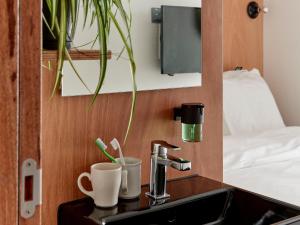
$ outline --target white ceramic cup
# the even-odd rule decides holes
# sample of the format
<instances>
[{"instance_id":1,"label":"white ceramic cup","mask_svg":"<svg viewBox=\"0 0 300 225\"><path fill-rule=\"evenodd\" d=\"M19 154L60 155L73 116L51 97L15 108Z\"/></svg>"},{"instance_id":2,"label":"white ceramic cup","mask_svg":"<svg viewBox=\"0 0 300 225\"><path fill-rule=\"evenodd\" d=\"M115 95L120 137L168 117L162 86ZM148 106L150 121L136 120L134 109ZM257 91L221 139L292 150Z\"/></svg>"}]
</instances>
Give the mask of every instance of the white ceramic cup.
<instances>
[{"instance_id":1,"label":"white ceramic cup","mask_svg":"<svg viewBox=\"0 0 300 225\"><path fill-rule=\"evenodd\" d=\"M120 190L119 197L123 199L133 199L138 197L141 193L141 160L136 158L130 157L124 157L125 162L125 166L123 166L122 170L124 171L122 172L127 171L125 177L124 176L124 172L122 178L122 182ZM117 160L120 165L121 163L119 157Z\"/></svg>"},{"instance_id":2,"label":"white ceramic cup","mask_svg":"<svg viewBox=\"0 0 300 225\"><path fill-rule=\"evenodd\" d=\"M91 166L91 173L87 173L85 172L81 174L78 178L77 183L80 190L85 194L89 196L94 199L95 205L101 207L111 207L115 206L118 202L118 196L121 183L121 176L122 168L120 164L116 163L98 163ZM86 176L92 183L92 191L88 191L82 186L81 179Z\"/></svg>"}]
</instances>

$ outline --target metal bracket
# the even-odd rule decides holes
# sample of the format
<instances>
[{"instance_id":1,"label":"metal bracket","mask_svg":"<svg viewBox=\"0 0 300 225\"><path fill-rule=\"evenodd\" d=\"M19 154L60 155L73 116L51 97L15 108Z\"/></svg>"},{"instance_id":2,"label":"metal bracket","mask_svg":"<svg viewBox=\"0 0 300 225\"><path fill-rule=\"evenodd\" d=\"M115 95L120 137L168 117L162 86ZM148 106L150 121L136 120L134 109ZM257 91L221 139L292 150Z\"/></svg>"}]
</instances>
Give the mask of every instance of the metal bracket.
<instances>
[{"instance_id":1,"label":"metal bracket","mask_svg":"<svg viewBox=\"0 0 300 225\"><path fill-rule=\"evenodd\" d=\"M42 182L41 176L42 174L40 169L37 169L37 162L32 159L28 159L23 162L22 167L21 176L21 212L20 210L21 217L27 219L31 217L35 214L36 206L41 204L42 197L41 196L42 191L41 184L41 180Z\"/></svg>"},{"instance_id":2,"label":"metal bracket","mask_svg":"<svg viewBox=\"0 0 300 225\"><path fill-rule=\"evenodd\" d=\"M152 23L161 23L162 21L161 12L161 8L151 8L151 15Z\"/></svg>"}]
</instances>

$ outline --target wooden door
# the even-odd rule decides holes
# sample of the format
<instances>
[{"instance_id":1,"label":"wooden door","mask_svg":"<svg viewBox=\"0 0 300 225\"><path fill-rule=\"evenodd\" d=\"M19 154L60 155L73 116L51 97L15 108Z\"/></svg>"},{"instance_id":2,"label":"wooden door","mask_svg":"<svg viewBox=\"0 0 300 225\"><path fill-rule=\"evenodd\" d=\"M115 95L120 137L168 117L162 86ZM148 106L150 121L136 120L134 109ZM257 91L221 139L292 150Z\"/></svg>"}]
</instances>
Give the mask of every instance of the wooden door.
<instances>
[{"instance_id":1,"label":"wooden door","mask_svg":"<svg viewBox=\"0 0 300 225\"><path fill-rule=\"evenodd\" d=\"M20 210L19 205L20 199L19 194L21 190L21 177L22 171L18 169L24 160L28 158L35 159L39 164L40 160L40 130L39 126L40 122L40 88L41 66L41 25L41 0L35 0L29 1L21 0L4 0L0 2L0 74L1 78L0 87L0 188L2 194L0 200L0 225L29 224L40 224L40 216L39 209L36 210L35 216L28 220L21 218L19 214Z\"/></svg>"},{"instance_id":2,"label":"wooden door","mask_svg":"<svg viewBox=\"0 0 300 225\"><path fill-rule=\"evenodd\" d=\"M17 84L18 80L17 67L17 42L16 38L17 32L17 0L8 0L6 1L0 1L0 70L0 75L1 79L0 84L0 188L1 192L0 205L0 224L3 225L17 224L18 202L17 185L18 181L17 150Z\"/></svg>"},{"instance_id":3,"label":"wooden door","mask_svg":"<svg viewBox=\"0 0 300 225\"><path fill-rule=\"evenodd\" d=\"M41 110L40 106L41 74L41 7L41 0L19 0L20 9L19 10L20 15L19 16L19 138L18 142L19 150L19 168L21 168L23 162L27 159L33 159L38 163L37 167L41 168L40 127L40 118ZM19 225L37 225L41 224L41 207L38 206L33 217L26 219L22 218L19 214ZM20 193L23 192L20 176ZM18 174L22 175L21 169ZM19 198L23 198L21 194Z\"/></svg>"}]
</instances>

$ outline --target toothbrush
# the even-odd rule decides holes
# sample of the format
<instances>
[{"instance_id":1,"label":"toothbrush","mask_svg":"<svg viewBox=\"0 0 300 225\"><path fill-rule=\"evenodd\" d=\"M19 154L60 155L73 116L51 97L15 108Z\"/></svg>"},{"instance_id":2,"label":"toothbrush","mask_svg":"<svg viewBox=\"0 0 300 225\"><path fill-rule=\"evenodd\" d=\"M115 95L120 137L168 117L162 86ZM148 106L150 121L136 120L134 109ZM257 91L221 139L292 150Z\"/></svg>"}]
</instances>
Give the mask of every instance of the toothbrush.
<instances>
[{"instance_id":1,"label":"toothbrush","mask_svg":"<svg viewBox=\"0 0 300 225\"><path fill-rule=\"evenodd\" d=\"M120 162L123 168L122 171L122 179L121 186L122 190L126 193L128 192L128 172L126 168L125 167L125 162L122 151L121 147L117 139L115 137L110 143L113 148L115 151L119 150L119 154Z\"/></svg>"},{"instance_id":2,"label":"toothbrush","mask_svg":"<svg viewBox=\"0 0 300 225\"><path fill-rule=\"evenodd\" d=\"M117 150L115 151L119 150L119 153L120 161L123 167L124 165L125 167L125 162L122 151L121 147L117 139L115 137L110 143L114 150Z\"/></svg>"},{"instance_id":3,"label":"toothbrush","mask_svg":"<svg viewBox=\"0 0 300 225\"><path fill-rule=\"evenodd\" d=\"M97 146L107 158L111 160L112 162L117 163L116 159L112 156L106 151L107 147L103 141L99 138L97 138L96 143Z\"/></svg>"}]
</instances>

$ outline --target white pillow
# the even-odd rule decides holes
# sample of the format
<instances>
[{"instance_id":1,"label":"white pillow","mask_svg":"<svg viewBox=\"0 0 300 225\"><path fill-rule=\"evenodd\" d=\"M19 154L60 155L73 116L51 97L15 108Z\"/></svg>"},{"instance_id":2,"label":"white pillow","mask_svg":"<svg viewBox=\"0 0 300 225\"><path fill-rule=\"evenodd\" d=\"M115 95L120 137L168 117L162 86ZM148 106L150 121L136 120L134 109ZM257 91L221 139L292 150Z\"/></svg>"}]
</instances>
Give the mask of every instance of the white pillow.
<instances>
[{"instance_id":1,"label":"white pillow","mask_svg":"<svg viewBox=\"0 0 300 225\"><path fill-rule=\"evenodd\" d=\"M231 71L223 73L223 108L224 118L229 130L232 135L246 134L285 127L284 123L270 89L262 77L257 69L249 71L244 70L240 71Z\"/></svg>"}]
</instances>

